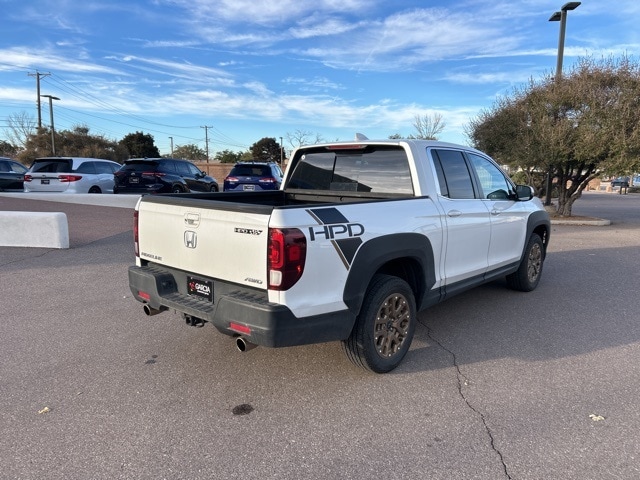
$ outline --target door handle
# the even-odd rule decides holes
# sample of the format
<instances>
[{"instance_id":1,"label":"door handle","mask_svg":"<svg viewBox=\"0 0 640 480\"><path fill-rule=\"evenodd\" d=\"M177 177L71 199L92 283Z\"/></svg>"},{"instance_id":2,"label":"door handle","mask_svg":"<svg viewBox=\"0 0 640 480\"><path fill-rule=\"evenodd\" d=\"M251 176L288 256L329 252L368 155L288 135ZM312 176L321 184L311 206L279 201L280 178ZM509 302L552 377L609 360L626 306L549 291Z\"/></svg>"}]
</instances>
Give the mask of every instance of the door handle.
<instances>
[{"instance_id":1,"label":"door handle","mask_svg":"<svg viewBox=\"0 0 640 480\"><path fill-rule=\"evenodd\" d=\"M458 217L462 215L462 212L457 210L451 210L446 214L450 217Z\"/></svg>"}]
</instances>

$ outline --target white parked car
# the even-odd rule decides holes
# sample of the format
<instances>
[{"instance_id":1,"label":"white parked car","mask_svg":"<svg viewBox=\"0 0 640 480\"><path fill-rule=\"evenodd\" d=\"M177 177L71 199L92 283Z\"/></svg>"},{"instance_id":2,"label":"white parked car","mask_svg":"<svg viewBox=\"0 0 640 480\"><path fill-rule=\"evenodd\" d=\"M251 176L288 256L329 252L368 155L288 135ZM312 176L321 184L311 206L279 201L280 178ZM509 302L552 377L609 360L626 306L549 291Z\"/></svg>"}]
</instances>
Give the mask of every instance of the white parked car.
<instances>
[{"instance_id":1,"label":"white parked car","mask_svg":"<svg viewBox=\"0 0 640 480\"><path fill-rule=\"evenodd\" d=\"M94 158L68 157L47 157L36 159L25 175L24 182L24 192L31 192L91 193L113 193L114 183L114 172L118 170L121 165L114 161Z\"/></svg>"}]
</instances>

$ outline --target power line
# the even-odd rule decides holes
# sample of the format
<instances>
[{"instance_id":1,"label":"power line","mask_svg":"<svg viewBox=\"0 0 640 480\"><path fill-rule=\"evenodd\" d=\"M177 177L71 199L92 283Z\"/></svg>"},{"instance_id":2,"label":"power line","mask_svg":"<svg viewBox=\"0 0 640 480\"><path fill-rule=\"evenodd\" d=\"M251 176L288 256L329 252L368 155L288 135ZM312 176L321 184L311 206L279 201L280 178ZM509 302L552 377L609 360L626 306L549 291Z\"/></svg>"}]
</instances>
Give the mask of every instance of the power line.
<instances>
[{"instance_id":1,"label":"power line","mask_svg":"<svg viewBox=\"0 0 640 480\"><path fill-rule=\"evenodd\" d=\"M63 79L61 80L53 76L50 80L63 90L76 98L112 112L117 115L130 118L146 124L150 124L172 129L193 129L198 126L183 126L166 124L152 121L147 119L124 111L67 81ZM211 139L215 142L241 148L248 148L248 146L239 142L225 134L215 127L210 127L216 132L216 136ZM142 127L104 118L95 115L85 114L106 121L110 121L135 128L151 131L165 135L171 135L168 132L146 127ZM196 139L186 136L180 136L183 138L194 141ZM49 79L45 83L50 83ZM208 136L208 131L205 135Z\"/></svg>"}]
</instances>

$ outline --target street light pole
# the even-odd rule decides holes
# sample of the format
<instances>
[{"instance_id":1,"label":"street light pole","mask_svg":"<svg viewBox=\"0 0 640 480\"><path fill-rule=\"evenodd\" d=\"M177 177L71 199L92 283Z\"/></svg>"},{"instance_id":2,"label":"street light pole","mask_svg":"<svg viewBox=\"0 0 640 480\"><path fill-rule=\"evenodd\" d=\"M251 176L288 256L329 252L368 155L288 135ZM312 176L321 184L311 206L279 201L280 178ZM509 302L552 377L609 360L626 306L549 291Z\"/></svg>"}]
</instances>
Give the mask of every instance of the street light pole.
<instances>
[{"instance_id":1,"label":"street light pole","mask_svg":"<svg viewBox=\"0 0 640 480\"><path fill-rule=\"evenodd\" d=\"M173 141L173 137L171 136L167 137L170 139L171 153L171 157L173 157L174 146Z\"/></svg>"},{"instance_id":2,"label":"street light pole","mask_svg":"<svg viewBox=\"0 0 640 480\"><path fill-rule=\"evenodd\" d=\"M568 10L574 10L581 5L581 2L568 2L561 7L561 11L554 12L554 13L549 19L549 21L560 21L560 28L557 58L557 63L555 77L557 82L561 78L562 74L563 57L565 38L567 15Z\"/></svg>"},{"instance_id":3,"label":"street light pole","mask_svg":"<svg viewBox=\"0 0 640 480\"><path fill-rule=\"evenodd\" d=\"M581 2L568 2L562 6L560 11L555 11L549 19L549 21L560 21L560 28L558 45L556 71L555 74L555 82L558 83L562 77L562 72L564 48L567 16L567 12L570 10L574 10L581 5ZM546 195L544 205L547 206L551 205L552 190L552 172L553 166L550 166L548 173L547 171L546 188Z\"/></svg>"},{"instance_id":4,"label":"street light pole","mask_svg":"<svg viewBox=\"0 0 640 480\"><path fill-rule=\"evenodd\" d=\"M55 129L54 125L53 104L52 100L60 100L60 98L50 95L41 95L41 96L49 99L50 122L51 126L52 153L53 157L56 155L55 144Z\"/></svg>"}]
</instances>

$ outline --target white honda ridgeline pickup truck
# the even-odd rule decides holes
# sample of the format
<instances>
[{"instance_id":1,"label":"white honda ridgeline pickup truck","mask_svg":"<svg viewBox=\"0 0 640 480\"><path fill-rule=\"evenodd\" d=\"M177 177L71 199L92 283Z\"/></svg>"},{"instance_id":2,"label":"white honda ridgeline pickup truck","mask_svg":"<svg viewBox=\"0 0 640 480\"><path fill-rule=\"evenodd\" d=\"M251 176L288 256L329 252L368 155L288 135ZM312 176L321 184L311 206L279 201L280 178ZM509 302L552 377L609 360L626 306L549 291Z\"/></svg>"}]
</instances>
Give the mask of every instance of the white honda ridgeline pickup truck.
<instances>
[{"instance_id":1,"label":"white honda ridgeline pickup truck","mask_svg":"<svg viewBox=\"0 0 640 480\"><path fill-rule=\"evenodd\" d=\"M181 312L187 323L198 327L209 322L221 332L236 338L236 345L242 352L257 346L282 347L340 340L349 359L362 368L381 373L397 367L409 349L416 326L418 312L472 287L505 276L510 287L524 292L535 289L540 279L550 234L550 218L530 186L515 185L490 157L472 148L440 142L417 140L360 140L300 147L294 151L279 190L221 193L146 195L136 205L134 230L136 265L129 268L130 290L149 316L171 309Z\"/></svg>"}]
</instances>

